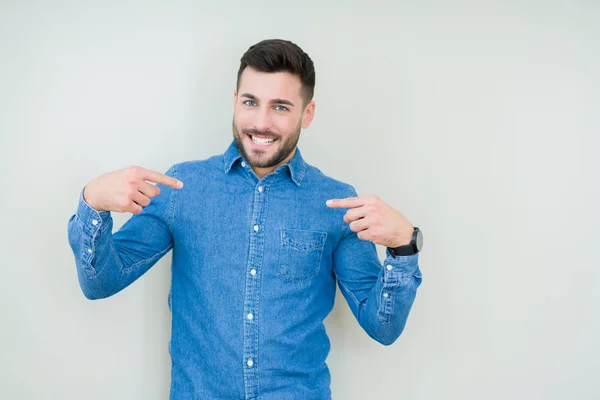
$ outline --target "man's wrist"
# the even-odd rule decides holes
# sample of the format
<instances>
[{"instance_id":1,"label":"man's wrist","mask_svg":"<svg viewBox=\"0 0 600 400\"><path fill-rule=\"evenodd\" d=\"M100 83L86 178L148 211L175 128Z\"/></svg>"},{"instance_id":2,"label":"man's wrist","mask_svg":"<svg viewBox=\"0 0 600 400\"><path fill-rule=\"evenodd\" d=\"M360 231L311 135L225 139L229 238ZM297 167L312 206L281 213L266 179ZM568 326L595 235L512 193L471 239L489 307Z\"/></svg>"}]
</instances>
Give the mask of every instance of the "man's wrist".
<instances>
[{"instance_id":1,"label":"man's wrist","mask_svg":"<svg viewBox=\"0 0 600 400\"><path fill-rule=\"evenodd\" d=\"M393 248L409 245L411 243L414 233L414 226L413 228L408 236L408 237L404 235L401 237L397 237L397 241L393 242L388 246L386 247Z\"/></svg>"},{"instance_id":2,"label":"man's wrist","mask_svg":"<svg viewBox=\"0 0 600 400\"><path fill-rule=\"evenodd\" d=\"M84 187L82 197L84 202L90 207L96 211L98 212L107 211L103 209L99 206L100 205L94 203L93 200L90 200L88 191L89 183ZM86 198L86 194L87 192L88 196Z\"/></svg>"}]
</instances>

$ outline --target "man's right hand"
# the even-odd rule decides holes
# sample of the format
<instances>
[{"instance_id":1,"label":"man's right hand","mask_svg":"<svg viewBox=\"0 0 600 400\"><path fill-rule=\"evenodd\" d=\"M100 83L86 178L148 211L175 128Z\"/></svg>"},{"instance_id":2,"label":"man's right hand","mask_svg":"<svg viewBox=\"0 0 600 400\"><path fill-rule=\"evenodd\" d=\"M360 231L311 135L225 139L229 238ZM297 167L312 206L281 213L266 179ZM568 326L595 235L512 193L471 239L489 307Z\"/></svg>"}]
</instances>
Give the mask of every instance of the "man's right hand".
<instances>
[{"instance_id":1,"label":"man's right hand","mask_svg":"<svg viewBox=\"0 0 600 400\"><path fill-rule=\"evenodd\" d=\"M159 183L177 189L183 188L183 183L176 179L159 172L152 171L138 166L131 166L126 168L105 174L89 182L86 186L83 193L84 199L91 207L98 211L130 212L134 214L141 214L142 208L150 204L150 199L160 194L160 189L150 183Z\"/></svg>"}]
</instances>

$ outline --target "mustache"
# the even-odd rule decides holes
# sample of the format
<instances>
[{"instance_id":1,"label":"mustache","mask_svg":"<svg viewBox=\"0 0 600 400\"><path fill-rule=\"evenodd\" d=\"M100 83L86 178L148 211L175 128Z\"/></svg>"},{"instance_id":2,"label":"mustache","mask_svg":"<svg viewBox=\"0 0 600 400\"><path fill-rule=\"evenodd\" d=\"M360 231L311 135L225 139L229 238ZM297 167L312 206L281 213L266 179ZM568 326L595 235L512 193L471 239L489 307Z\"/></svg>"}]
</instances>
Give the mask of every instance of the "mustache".
<instances>
[{"instance_id":1,"label":"mustache","mask_svg":"<svg viewBox=\"0 0 600 400\"><path fill-rule=\"evenodd\" d=\"M270 131L261 131L254 129L243 129L242 132L246 134L263 136L269 138L277 139L278 135Z\"/></svg>"}]
</instances>

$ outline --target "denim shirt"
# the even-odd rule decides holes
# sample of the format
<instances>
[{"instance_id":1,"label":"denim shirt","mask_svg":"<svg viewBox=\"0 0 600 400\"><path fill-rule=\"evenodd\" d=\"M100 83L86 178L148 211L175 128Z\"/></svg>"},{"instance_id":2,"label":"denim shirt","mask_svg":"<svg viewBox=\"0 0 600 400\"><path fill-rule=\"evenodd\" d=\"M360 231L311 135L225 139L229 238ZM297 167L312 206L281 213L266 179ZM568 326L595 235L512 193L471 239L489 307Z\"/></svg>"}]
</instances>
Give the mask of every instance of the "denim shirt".
<instances>
[{"instance_id":1,"label":"denim shirt","mask_svg":"<svg viewBox=\"0 0 600 400\"><path fill-rule=\"evenodd\" d=\"M170 399L273 399L331 399L330 375L326 360L331 346L323 322L333 307L337 284L359 324L370 337L384 345L391 345L403 331L421 279L417 255L392 257L388 251L382 265L373 242L360 240L342 219L347 209L328 208L326 199L358 196L353 187L329 177L304 161L298 148L292 159L260 180L232 142L225 153L202 160L188 161L173 165L166 174L184 182L183 189L173 189L159 184L161 191L141 213L132 215L117 232L112 233L113 222L110 211L98 212L85 202L81 191L76 212L68 221L68 240L75 257L78 280L84 295L91 300L113 296L138 279L164 255L172 249L171 277L168 304L173 316L169 349L171 361Z\"/></svg>"}]
</instances>

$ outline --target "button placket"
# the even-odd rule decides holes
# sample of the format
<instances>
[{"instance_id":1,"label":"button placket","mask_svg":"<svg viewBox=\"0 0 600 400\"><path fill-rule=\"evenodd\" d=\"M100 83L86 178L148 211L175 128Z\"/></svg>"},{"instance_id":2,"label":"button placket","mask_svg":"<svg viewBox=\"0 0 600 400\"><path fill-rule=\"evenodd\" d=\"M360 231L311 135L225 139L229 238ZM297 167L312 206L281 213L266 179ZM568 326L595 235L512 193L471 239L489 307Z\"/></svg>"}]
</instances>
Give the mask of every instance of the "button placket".
<instances>
[{"instance_id":1,"label":"button placket","mask_svg":"<svg viewBox=\"0 0 600 400\"><path fill-rule=\"evenodd\" d=\"M246 398L254 398L258 397L259 381L257 364L258 350L258 326L260 318L258 314L258 303L260 296L260 270L264 253L264 227L267 186L261 181L254 186L252 208L250 231L250 251L246 268L247 273L244 297L244 312L243 316L244 348L243 354L245 363L244 376Z\"/></svg>"},{"instance_id":2,"label":"button placket","mask_svg":"<svg viewBox=\"0 0 600 400\"><path fill-rule=\"evenodd\" d=\"M396 273L395 268L392 264L384 265L384 271L383 284L381 290L381 294L380 305L377 313L381 323L385 324L390 322L393 308L394 298L394 291L399 282Z\"/></svg>"}]
</instances>

